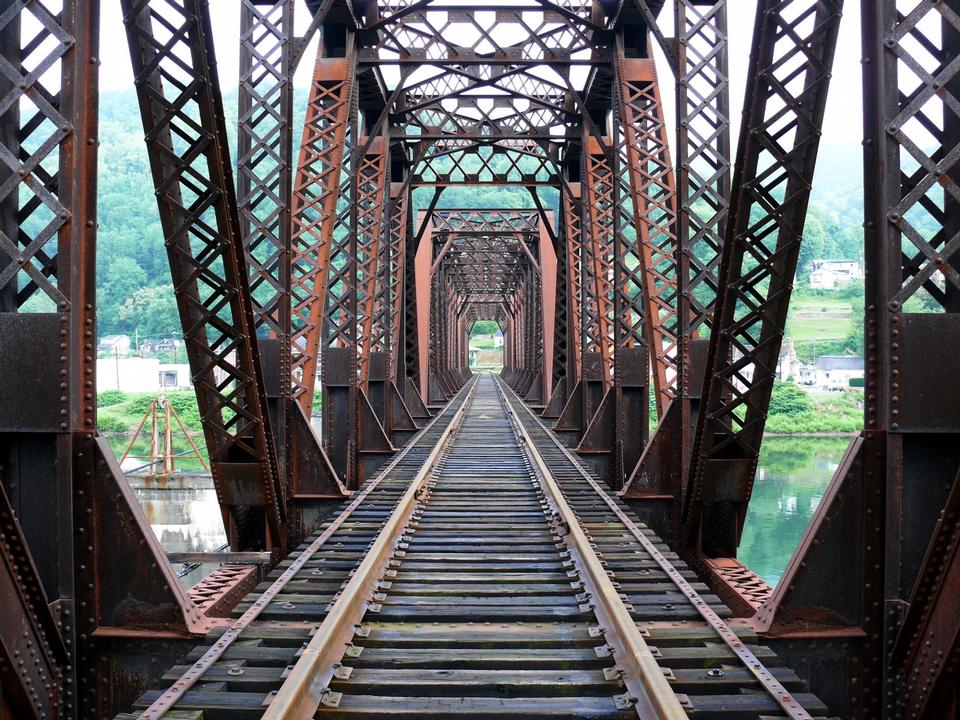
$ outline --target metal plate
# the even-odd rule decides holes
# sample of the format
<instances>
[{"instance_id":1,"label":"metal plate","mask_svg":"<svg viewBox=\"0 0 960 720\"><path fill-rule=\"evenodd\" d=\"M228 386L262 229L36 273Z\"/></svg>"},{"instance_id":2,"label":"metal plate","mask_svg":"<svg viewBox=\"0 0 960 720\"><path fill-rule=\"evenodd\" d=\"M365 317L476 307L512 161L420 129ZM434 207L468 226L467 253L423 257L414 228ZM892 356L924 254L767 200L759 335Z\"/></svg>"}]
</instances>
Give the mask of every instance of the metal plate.
<instances>
[{"instance_id":1,"label":"metal plate","mask_svg":"<svg viewBox=\"0 0 960 720\"><path fill-rule=\"evenodd\" d=\"M895 374L891 379L890 428L905 432L960 432L960 415L956 412L960 404L960 374L952 370L949 362L940 366L940 372L932 364L931 349L936 348L935 356L944 360L960 357L960 314L905 314L899 316L899 337L894 339L891 369Z\"/></svg>"},{"instance_id":2,"label":"metal plate","mask_svg":"<svg viewBox=\"0 0 960 720\"><path fill-rule=\"evenodd\" d=\"M3 371L0 386L0 431L25 432L61 432L67 429L65 424L69 422L67 401L61 398L60 382L66 382L67 378L61 375L61 370L66 373L66 350L60 347L61 317L56 314L0 313L0 367Z\"/></svg>"}]
</instances>

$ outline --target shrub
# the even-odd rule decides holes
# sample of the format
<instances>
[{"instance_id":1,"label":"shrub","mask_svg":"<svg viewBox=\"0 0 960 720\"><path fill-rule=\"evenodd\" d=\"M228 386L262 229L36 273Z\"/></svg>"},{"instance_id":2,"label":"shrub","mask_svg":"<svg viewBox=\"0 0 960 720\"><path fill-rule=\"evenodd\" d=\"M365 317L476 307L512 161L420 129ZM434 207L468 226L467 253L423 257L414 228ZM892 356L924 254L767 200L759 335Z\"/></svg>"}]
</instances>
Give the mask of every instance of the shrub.
<instances>
[{"instance_id":1,"label":"shrub","mask_svg":"<svg viewBox=\"0 0 960 720\"><path fill-rule=\"evenodd\" d=\"M126 400L126 395L122 391L116 390L106 390L97 394L97 404L98 408L111 406L122 402Z\"/></svg>"},{"instance_id":2,"label":"shrub","mask_svg":"<svg viewBox=\"0 0 960 720\"><path fill-rule=\"evenodd\" d=\"M793 383L780 381L775 381L769 408L769 415L793 416L812 411L813 404L808 394Z\"/></svg>"},{"instance_id":3,"label":"shrub","mask_svg":"<svg viewBox=\"0 0 960 720\"><path fill-rule=\"evenodd\" d=\"M99 411L97 415L97 427L100 432L127 432L130 428L128 427L127 418L121 414L113 412L108 409Z\"/></svg>"}]
</instances>

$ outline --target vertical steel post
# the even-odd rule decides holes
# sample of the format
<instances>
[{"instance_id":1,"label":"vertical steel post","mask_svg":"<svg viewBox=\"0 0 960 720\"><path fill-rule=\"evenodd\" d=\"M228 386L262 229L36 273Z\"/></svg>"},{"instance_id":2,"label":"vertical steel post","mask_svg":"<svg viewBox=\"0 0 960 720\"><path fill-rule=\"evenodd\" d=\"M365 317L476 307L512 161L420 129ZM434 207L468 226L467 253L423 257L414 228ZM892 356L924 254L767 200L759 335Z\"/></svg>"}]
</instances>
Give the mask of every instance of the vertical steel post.
<instances>
[{"instance_id":1,"label":"vertical steel post","mask_svg":"<svg viewBox=\"0 0 960 720\"><path fill-rule=\"evenodd\" d=\"M335 223L338 213L338 202L349 181L344 162L347 133L354 90L355 62L351 42L348 38L347 56L340 58L323 57L322 45L318 52L312 79L293 190L291 286L292 303L291 374L294 396L307 416L312 413L316 383Z\"/></svg>"},{"instance_id":2,"label":"vertical steel post","mask_svg":"<svg viewBox=\"0 0 960 720\"><path fill-rule=\"evenodd\" d=\"M865 357L864 431L852 442L771 599L757 615L757 623L789 659L814 656L809 675L825 689L824 699L849 718L942 718L957 714L956 664L960 656L960 636L957 632L957 589L960 585L956 518L960 501L960 379L955 372L939 372L938 359L960 355L960 108L960 3L955 1L919 5L883 0L862 3L864 101ZM837 641L824 647L825 623Z\"/></svg>"},{"instance_id":3,"label":"vertical steel post","mask_svg":"<svg viewBox=\"0 0 960 720\"><path fill-rule=\"evenodd\" d=\"M705 4L688 0L678 0L675 5L675 26L677 30L677 147L676 182L677 194L676 231L677 236L676 275L676 396L660 413L659 423L638 465L633 470L621 494L659 535L676 543L683 485L689 473L692 433L698 412L708 340L717 294L717 276L730 188L730 154L728 56L726 0Z\"/></svg>"}]
</instances>

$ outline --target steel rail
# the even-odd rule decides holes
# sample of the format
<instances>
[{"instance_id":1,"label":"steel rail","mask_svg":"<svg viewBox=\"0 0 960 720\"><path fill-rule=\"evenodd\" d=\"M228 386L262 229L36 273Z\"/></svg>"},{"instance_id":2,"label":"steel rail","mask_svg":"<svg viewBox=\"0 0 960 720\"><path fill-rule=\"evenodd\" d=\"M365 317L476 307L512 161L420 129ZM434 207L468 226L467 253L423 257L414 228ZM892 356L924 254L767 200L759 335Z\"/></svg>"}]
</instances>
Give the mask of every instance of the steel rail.
<instances>
[{"instance_id":1,"label":"steel rail","mask_svg":"<svg viewBox=\"0 0 960 720\"><path fill-rule=\"evenodd\" d=\"M330 524L297 558L220 637L209 649L145 710L138 716L138 720L160 720L166 712L170 710L224 654L231 645L312 558L361 505L367 497L406 456L423 436L442 418L443 413L439 413L416 434L396 457L391 460L376 476L353 496L353 500ZM465 397L451 423L438 442L439 446L457 417L461 414L469 398ZM425 462L433 458L432 453Z\"/></svg>"},{"instance_id":2,"label":"steel rail","mask_svg":"<svg viewBox=\"0 0 960 720\"><path fill-rule=\"evenodd\" d=\"M627 692L618 702L618 706L633 706L638 716L644 720L687 720L687 714L666 678L663 671L646 642L573 511L530 435L507 398L501 381L497 378L497 388L518 438L536 469L534 475L544 491L556 517L568 531L563 537L575 563L581 571L581 578L593 602L593 610L605 633L605 640L611 648Z\"/></svg>"},{"instance_id":3,"label":"steel rail","mask_svg":"<svg viewBox=\"0 0 960 720\"><path fill-rule=\"evenodd\" d=\"M794 697L741 640L734 631L712 608L625 512L616 503L581 464L526 405L520 399L520 403L527 413L571 463L576 470L600 497L634 537L658 564L685 597L756 679L764 689L775 701L791 720L812 720L812 717ZM497 377L498 386L503 390L501 382Z\"/></svg>"},{"instance_id":4,"label":"steel rail","mask_svg":"<svg viewBox=\"0 0 960 720\"><path fill-rule=\"evenodd\" d=\"M476 375L469 384L466 396L374 541L301 655L267 709L261 720L302 720L313 716L326 695L333 692L329 687L355 631L371 603L384 573L414 510L420 502L422 491L465 413L477 386Z\"/></svg>"}]
</instances>

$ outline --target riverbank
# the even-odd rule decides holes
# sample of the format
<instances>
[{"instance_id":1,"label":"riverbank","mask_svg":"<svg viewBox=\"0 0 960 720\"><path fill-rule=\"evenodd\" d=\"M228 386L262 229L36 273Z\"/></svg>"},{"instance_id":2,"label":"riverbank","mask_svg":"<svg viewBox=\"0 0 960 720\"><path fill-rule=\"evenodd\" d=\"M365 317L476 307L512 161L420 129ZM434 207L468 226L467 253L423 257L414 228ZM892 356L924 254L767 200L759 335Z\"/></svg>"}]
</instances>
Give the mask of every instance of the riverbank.
<instances>
[{"instance_id":1,"label":"riverbank","mask_svg":"<svg viewBox=\"0 0 960 720\"><path fill-rule=\"evenodd\" d=\"M863 422L863 390L855 388L833 392L807 392L794 384L778 381L774 387L764 433L771 436L816 437L845 437L859 432ZM156 395L149 393L128 393L110 390L98 394L98 427L100 431L114 436L134 432ZM198 443L202 445L202 428L195 395L192 391L175 391L166 394L183 423ZM314 410L320 410L319 390L315 395ZM651 408L651 426L657 422L655 409Z\"/></svg>"}]
</instances>

